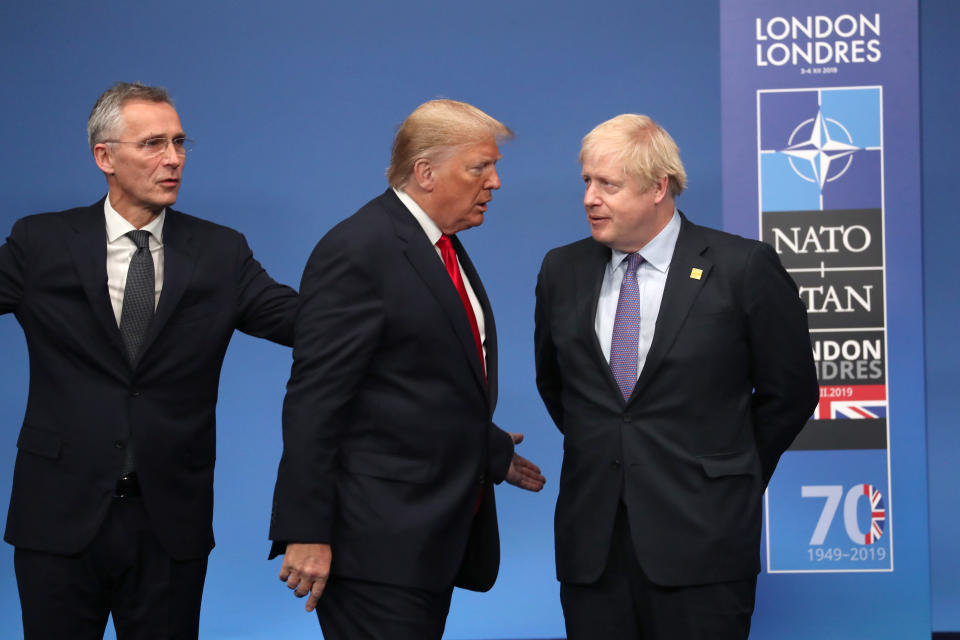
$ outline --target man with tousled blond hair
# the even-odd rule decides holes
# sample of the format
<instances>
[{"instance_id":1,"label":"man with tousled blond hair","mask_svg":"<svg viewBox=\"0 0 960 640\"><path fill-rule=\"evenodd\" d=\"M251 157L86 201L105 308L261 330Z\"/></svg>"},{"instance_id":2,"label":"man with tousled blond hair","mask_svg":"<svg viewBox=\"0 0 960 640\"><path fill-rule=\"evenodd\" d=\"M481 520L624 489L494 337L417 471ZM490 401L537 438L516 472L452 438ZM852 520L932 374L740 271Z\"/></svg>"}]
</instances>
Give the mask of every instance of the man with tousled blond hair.
<instances>
[{"instance_id":1,"label":"man with tousled blond hair","mask_svg":"<svg viewBox=\"0 0 960 640\"><path fill-rule=\"evenodd\" d=\"M325 234L310 257L304 273L293 365L283 409L284 450L278 473L271 524L272 554L285 553L279 577L317 613L326 640L365 638L428 640L441 638L454 585L483 592L493 586L499 566L499 542L493 485L504 480L535 492L545 483L538 467L513 452L523 435L504 432L491 421L497 397L497 344L492 310L478 275L456 233L482 224L494 190L498 189L498 142L513 136L507 127L468 103L436 99L419 106L397 130L389 172L390 188Z\"/></svg>"},{"instance_id":2,"label":"man with tousled blond hair","mask_svg":"<svg viewBox=\"0 0 960 640\"><path fill-rule=\"evenodd\" d=\"M564 458L555 518L556 564L569 640L745 640L749 632L759 561L761 498L778 460L806 422L819 398L804 309L794 284L769 245L695 225L676 209L675 201L687 184L677 146L667 132L645 115L624 114L599 125L583 139L580 157L585 188L584 203L592 237L550 251L544 259L536 288L535 343L538 389L551 416L564 437Z\"/></svg>"}]
</instances>

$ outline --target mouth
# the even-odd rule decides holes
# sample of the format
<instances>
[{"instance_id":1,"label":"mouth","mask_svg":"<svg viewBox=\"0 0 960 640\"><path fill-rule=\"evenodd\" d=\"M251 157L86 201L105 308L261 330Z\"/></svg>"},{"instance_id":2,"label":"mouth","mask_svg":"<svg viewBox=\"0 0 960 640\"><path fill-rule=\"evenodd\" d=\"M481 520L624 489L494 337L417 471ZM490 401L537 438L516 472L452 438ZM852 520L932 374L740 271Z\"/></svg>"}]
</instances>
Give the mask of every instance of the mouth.
<instances>
[{"instance_id":1,"label":"mouth","mask_svg":"<svg viewBox=\"0 0 960 640\"><path fill-rule=\"evenodd\" d=\"M175 188L180 184L180 180L175 178L167 178L169 179L160 180L159 183L162 186L168 188Z\"/></svg>"}]
</instances>

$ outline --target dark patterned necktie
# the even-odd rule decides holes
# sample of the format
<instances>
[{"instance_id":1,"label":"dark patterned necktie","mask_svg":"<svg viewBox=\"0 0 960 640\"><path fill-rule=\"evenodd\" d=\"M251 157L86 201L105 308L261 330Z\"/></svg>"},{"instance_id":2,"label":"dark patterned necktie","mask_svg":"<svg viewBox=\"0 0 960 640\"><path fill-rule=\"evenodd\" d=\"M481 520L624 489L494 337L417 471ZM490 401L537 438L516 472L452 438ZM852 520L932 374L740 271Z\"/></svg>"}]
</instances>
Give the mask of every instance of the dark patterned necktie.
<instances>
[{"instance_id":1,"label":"dark patterned necktie","mask_svg":"<svg viewBox=\"0 0 960 640\"><path fill-rule=\"evenodd\" d=\"M638 348L640 317L640 299L636 272L643 259L637 252L627 255L627 267L621 285L612 335L610 355L610 366L625 401L629 399L638 377Z\"/></svg>"},{"instance_id":2,"label":"dark patterned necktie","mask_svg":"<svg viewBox=\"0 0 960 640\"><path fill-rule=\"evenodd\" d=\"M131 259L126 280L119 328L127 351L128 358L132 366L136 366L144 337L155 310L155 280L154 265L149 246L150 232L142 230L137 230L126 233L138 247Z\"/></svg>"}]
</instances>

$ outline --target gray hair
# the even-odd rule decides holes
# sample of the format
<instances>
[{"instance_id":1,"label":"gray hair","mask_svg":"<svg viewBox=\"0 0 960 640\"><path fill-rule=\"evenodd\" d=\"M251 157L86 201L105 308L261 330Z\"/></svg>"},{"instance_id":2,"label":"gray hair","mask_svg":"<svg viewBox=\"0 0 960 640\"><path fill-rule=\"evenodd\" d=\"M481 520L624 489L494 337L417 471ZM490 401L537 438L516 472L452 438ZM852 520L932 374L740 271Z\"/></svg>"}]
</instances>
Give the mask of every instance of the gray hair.
<instances>
[{"instance_id":1,"label":"gray hair","mask_svg":"<svg viewBox=\"0 0 960 640\"><path fill-rule=\"evenodd\" d=\"M92 152L96 144L103 142L111 135L115 135L122 124L122 107L129 101L138 100L150 102L162 102L173 106L173 101L164 88L148 86L140 83L117 82L114 86L103 93L96 102L88 119L87 128L89 145Z\"/></svg>"}]
</instances>

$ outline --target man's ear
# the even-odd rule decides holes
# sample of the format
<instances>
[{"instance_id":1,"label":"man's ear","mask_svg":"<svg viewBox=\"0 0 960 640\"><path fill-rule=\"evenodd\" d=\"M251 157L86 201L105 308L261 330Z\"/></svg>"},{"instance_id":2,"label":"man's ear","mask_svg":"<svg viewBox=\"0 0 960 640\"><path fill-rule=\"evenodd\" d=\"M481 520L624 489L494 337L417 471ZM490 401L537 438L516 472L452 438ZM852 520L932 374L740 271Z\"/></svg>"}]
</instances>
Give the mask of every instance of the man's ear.
<instances>
[{"instance_id":1,"label":"man's ear","mask_svg":"<svg viewBox=\"0 0 960 640\"><path fill-rule=\"evenodd\" d=\"M655 194L655 203L658 204L665 198L668 192L669 184L669 179L667 176L663 176L654 184Z\"/></svg>"},{"instance_id":2,"label":"man's ear","mask_svg":"<svg viewBox=\"0 0 960 640\"><path fill-rule=\"evenodd\" d=\"M115 172L112 156L106 144L107 143L99 143L94 146L93 151L94 158L97 165L106 175L113 175Z\"/></svg>"},{"instance_id":3,"label":"man's ear","mask_svg":"<svg viewBox=\"0 0 960 640\"><path fill-rule=\"evenodd\" d=\"M434 168L432 162L426 158L420 158L414 163L413 170L413 177L422 191L431 192L434 190L435 178Z\"/></svg>"}]
</instances>

